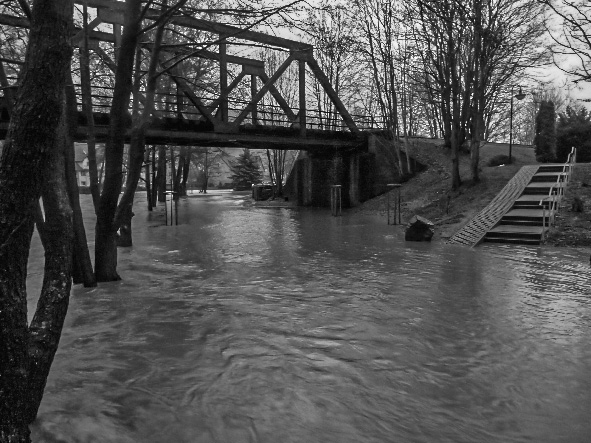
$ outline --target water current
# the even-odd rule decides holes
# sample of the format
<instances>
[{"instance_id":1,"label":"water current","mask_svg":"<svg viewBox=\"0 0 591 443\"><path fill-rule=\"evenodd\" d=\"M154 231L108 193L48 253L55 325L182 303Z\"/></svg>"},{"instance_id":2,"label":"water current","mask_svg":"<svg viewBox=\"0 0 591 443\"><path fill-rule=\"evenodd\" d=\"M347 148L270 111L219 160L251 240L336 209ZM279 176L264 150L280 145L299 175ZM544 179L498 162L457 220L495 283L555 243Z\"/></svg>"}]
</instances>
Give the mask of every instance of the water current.
<instances>
[{"instance_id":1,"label":"water current","mask_svg":"<svg viewBox=\"0 0 591 443\"><path fill-rule=\"evenodd\" d=\"M142 200L135 205L134 247L119 250L119 270L123 280L89 289L74 287L67 319L32 436L35 442L323 443L444 442L587 442L591 440L591 274L588 251L524 247L484 246L473 249L439 243L405 243L401 228L386 225L385 217L356 214L333 218L327 210L252 208L248 195L214 192L180 201L178 226L164 226L162 207L149 215ZM43 255L36 237L29 267L29 294L36 294L41 283ZM89 198L83 200L90 240L94 236ZM36 301L31 297L30 317Z\"/></svg>"}]
</instances>

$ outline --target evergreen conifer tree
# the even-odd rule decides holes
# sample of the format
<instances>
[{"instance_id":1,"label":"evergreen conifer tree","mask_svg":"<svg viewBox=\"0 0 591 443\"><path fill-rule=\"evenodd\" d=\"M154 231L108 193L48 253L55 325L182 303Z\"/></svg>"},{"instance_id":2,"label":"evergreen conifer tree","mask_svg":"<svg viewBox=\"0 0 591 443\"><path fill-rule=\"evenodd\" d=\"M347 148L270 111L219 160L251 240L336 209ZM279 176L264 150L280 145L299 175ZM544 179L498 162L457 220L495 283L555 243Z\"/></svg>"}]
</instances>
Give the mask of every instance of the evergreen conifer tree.
<instances>
[{"instance_id":1,"label":"evergreen conifer tree","mask_svg":"<svg viewBox=\"0 0 591 443\"><path fill-rule=\"evenodd\" d=\"M577 161L582 162L587 162L591 161L591 116L584 106L577 110L567 106L566 112L559 115L557 127L557 139L556 143L557 147L557 161L562 162L566 161L572 147L576 147L577 151Z\"/></svg>"},{"instance_id":2,"label":"evergreen conifer tree","mask_svg":"<svg viewBox=\"0 0 591 443\"><path fill-rule=\"evenodd\" d=\"M536 117L536 133L534 138L535 152L537 161L542 163L551 162L556 160L556 116L554 103L551 101L542 101Z\"/></svg>"},{"instance_id":3,"label":"evergreen conifer tree","mask_svg":"<svg viewBox=\"0 0 591 443\"><path fill-rule=\"evenodd\" d=\"M245 190L251 188L252 184L260 182L262 175L259 166L256 162L254 157L251 154L249 149L245 148L243 153L238 157L236 163L230 168L233 173L231 177L233 188L237 190Z\"/></svg>"}]
</instances>

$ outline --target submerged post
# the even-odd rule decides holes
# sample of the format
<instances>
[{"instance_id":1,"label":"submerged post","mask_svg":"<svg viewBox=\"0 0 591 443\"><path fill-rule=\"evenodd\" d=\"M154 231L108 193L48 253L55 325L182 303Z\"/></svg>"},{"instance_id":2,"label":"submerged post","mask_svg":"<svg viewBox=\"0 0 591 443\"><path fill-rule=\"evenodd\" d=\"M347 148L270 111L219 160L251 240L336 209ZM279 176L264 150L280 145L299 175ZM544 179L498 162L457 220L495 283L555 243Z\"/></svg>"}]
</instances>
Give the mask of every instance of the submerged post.
<instances>
[{"instance_id":1,"label":"submerged post","mask_svg":"<svg viewBox=\"0 0 591 443\"><path fill-rule=\"evenodd\" d=\"M394 192L389 191L387 197L387 225L393 224L394 225L401 224L401 191L400 193L401 184L388 184L387 186L393 189ZM391 208L393 208L393 223L390 222L391 218Z\"/></svg>"},{"instance_id":2,"label":"submerged post","mask_svg":"<svg viewBox=\"0 0 591 443\"><path fill-rule=\"evenodd\" d=\"M177 193L173 191L166 191L164 195L170 195L170 211L168 211L167 206L167 200L164 205L165 209L165 225L168 226L168 212L170 212L170 226L173 226L173 224L178 225L178 203L175 197ZM173 200L174 202L174 211L173 208Z\"/></svg>"},{"instance_id":3,"label":"submerged post","mask_svg":"<svg viewBox=\"0 0 591 443\"><path fill-rule=\"evenodd\" d=\"M332 216L342 216L342 210L341 189L341 185L332 185L331 188L331 212Z\"/></svg>"}]
</instances>

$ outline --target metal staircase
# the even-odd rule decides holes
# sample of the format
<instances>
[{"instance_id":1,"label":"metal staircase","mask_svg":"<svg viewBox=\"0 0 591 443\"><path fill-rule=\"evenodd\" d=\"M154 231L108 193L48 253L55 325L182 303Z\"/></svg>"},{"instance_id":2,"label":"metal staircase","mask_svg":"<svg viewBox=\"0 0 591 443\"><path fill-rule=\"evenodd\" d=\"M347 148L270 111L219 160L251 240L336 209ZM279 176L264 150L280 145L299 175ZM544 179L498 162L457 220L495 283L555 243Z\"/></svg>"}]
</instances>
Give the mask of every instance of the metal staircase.
<instances>
[{"instance_id":1,"label":"metal staircase","mask_svg":"<svg viewBox=\"0 0 591 443\"><path fill-rule=\"evenodd\" d=\"M554 223L554 218L569 182L576 159L576 149L573 148L565 164L547 164L541 165L521 194L515 201L510 210L504 214L499 222L483 236L483 242L537 245L542 242L547 231Z\"/></svg>"}]
</instances>

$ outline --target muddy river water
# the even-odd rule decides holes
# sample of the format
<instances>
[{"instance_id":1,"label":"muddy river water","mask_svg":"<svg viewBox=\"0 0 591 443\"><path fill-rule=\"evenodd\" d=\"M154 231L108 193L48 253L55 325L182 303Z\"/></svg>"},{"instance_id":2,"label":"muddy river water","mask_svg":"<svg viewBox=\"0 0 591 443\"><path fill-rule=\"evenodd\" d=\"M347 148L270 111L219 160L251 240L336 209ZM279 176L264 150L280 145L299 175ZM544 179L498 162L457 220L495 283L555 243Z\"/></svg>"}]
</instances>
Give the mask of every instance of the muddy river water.
<instances>
[{"instance_id":1,"label":"muddy river water","mask_svg":"<svg viewBox=\"0 0 591 443\"><path fill-rule=\"evenodd\" d=\"M485 246L472 249L440 243L404 243L402 230L386 225L384 217L356 215L333 218L328 211L252 208L245 194L213 193L182 200L179 209L179 226L164 226L163 212L147 213L142 202L135 206L134 247L119 250L119 271L124 280L90 289L75 286L64 331L32 437L36 442L323 443L442 442L591 442L591 274L588 251L525 247ZM40 286L42 255L38 240L34 239L29 282L30 294L35 294ZM84 200L87 214L91 214L89 199ZM92 217L87 224L92 238Z\"/></svg>"}]
</instances>

